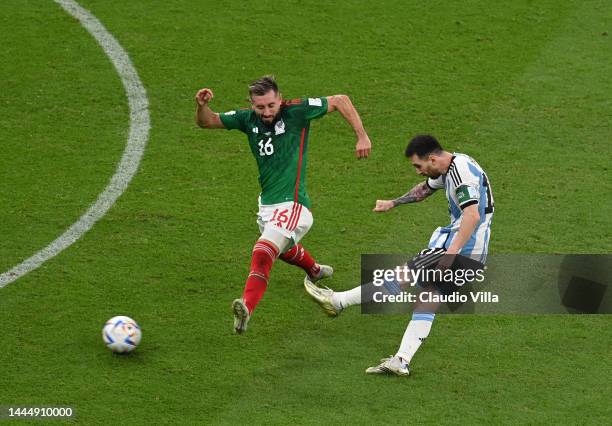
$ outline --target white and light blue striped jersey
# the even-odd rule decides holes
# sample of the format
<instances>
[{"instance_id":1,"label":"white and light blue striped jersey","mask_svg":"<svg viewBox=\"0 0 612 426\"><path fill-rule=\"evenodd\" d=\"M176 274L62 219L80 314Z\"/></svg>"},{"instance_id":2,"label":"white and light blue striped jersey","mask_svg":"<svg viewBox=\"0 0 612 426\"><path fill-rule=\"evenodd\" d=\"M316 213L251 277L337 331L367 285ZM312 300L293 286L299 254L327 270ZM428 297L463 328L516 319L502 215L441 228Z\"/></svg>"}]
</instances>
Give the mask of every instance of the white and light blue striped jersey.
<instances>
[{"instance_id":1,"label":"white and light blue striped jersey","mask_svg":"<svg viewBox=\"0 0 612 426\"><path fill-rule=\"evenodd\" d=\"M433 190L445 188L446 195L448 202L451 222L449 226L438 228L431 237L428 248L441 248L448 249L461 224L463 209L468 206L477 204L480 214L480 221L470 239L464 246L460 254L485 263L487 255L491 224L494 211L494 204L491 185L485 172L474 159L467 155L458 153L454 153L447 173L442 175L435 179L429 177L426 184Z\"/></svg>"}]
</instances>

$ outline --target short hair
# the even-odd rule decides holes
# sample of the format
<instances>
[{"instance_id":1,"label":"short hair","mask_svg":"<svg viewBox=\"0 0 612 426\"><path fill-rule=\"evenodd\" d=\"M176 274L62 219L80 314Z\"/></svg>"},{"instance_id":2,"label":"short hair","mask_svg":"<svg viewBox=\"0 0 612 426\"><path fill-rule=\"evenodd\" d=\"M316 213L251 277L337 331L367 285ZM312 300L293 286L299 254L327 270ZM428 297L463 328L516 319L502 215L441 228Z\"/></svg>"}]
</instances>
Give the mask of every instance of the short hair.
<instances>
[{"instance_id":1,"label":"short hair","mask_svg":"<svg viewBox=\"0 0 612 426\"><path fill-rule=\"evenodd\" d=\"M256 96L263 96L271 90L273 90L276 95L280 91L273 75L267 75L263 77L252 82L249 86L249 95L251 98L255 95Z\"/></svg>"},{"instance_id":2,"label":"short hair","mask_svg":"<svg viewBox=\"0 0 612 426\"><path fill-rule=\"evenodd\" d=\"M423 159L431 154L440 154L443 148L434 136L428 135L417 135L411 140L407 146L405 151L405 155L409 158L416 154L419 158Z\"/></svg>"}]
</instances>

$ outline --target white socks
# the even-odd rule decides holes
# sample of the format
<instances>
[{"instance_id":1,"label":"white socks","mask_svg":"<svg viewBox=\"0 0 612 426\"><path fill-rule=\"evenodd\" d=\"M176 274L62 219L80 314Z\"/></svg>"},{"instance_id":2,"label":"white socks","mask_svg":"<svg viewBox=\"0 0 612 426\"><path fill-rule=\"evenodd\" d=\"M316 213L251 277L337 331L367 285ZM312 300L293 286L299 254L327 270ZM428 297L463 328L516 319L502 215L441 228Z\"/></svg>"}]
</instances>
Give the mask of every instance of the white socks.
<instances>
[{"instance_id":1,"label":"white socks","mask_svg":"<svg viewBox=\"0 0 612 426\"><path fill-rule=\"evenodd\" d=\"M423 342L429 335L435 315L434 313L428 312L413 312L411 320L406 329L396 356L400 357L405 364L409 364L415 354ZM367 303L371 300L362 300L362 293L363 289L360 285L350 290L342 292L334 292L332 295L332 303L338 308L343 309L349 306L363 303ZM386 293L394 294L400 289L397 285L397 290L388 285L397 283L385 283L384 288ZM367 290L365 297L368 297L369 292Z\"/></svg>"},{"instance_id":2,"label":"white socks","mask_svg":"<svg viewBox=\"0 0 612 426\"><path fill-rule=\"evenodd\" d=\"M396 355L402 358L405 363L409 364L412 358L430 332L433 321L435 317L435 313L414 312L412 318L407 327L401 342L400 347Z\"/></svg>"},{"instance_id":3,"label":"white socks","mask_svg":"<svg viewBox=\"0 0 612 426\"><path fill-rule=\"evenodd\" d=\"M361 304L361 294L362 290L360 285L350 290L341 292L334 292L332 296L332 302L337 308L342 309L352 305Z\"/></svg>"},{"instance_id":4,"label":"white socks","mask_svg":"<svg viewBox=\"0 0 612 426\"><path fill-rule=\"evenodd\" d=\"M332 303L338 308L343 309L349 306L353 305L369 303L372 301L375 292L380 292L384 294L398 294L401 292L399 283L395 280L385 280L382 286L376 286L372 283L369 283L362 286L358 286L350 290L342 292L334 292L332 296Z\"/></svg>"}]
</instances>

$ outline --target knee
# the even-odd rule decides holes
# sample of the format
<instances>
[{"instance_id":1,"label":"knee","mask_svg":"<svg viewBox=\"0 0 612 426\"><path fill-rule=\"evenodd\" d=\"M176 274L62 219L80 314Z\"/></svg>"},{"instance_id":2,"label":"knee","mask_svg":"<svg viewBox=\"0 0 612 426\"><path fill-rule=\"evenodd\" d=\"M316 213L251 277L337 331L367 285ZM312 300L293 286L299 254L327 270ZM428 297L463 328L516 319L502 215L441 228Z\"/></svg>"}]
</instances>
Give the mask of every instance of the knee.
<instances>
[{"instance_id":1,"label":"knee","mask_svg":"<svg viewBox=\"0 0 612 426\"><path fill-rule=\"evenodd\" d=\"M277 249L272 244L265 241L259 240L255 245L253 249L252 256L252 269L258 270L260 271L269 268L274 261L278 255Z\"/></svg>"}]
</instances>

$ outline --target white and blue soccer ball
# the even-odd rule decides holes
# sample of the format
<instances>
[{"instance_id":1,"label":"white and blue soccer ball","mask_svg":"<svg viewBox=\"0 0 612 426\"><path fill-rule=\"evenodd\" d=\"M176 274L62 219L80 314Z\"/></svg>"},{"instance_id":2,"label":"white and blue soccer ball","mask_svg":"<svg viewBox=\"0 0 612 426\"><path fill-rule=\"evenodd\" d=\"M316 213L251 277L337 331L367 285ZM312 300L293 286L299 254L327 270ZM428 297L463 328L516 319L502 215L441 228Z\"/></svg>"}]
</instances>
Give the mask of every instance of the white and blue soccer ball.
<instances>
[{"instance_id":1,"label":"white and blue soccer ball","mask_svg":"<svg viewBox=\"0 0 612 426\"><path fill-rule=\"evenodd\" d=\"M142 334L139 325L132 319L126 316L115 316L107 321L104 326L102 332L103 339L107 347L112 351L116 353L125 353L133 351L137 347L141 340Z\"/></svg>"}]
</instances>

